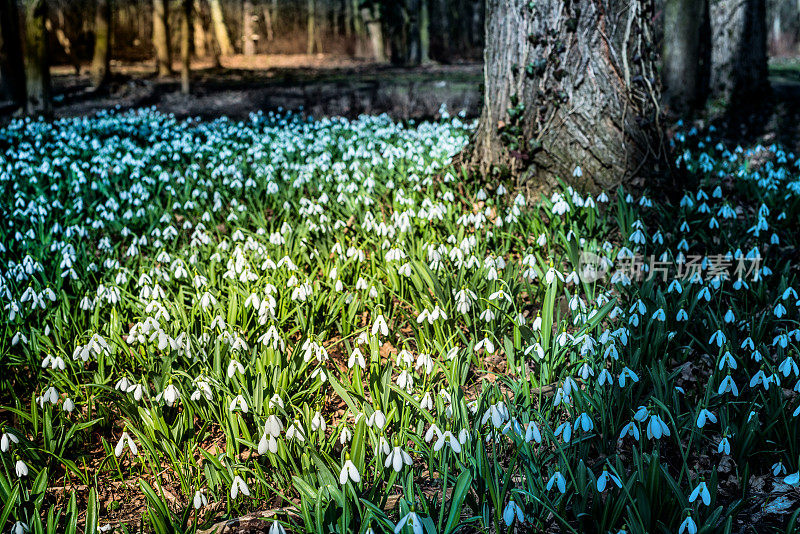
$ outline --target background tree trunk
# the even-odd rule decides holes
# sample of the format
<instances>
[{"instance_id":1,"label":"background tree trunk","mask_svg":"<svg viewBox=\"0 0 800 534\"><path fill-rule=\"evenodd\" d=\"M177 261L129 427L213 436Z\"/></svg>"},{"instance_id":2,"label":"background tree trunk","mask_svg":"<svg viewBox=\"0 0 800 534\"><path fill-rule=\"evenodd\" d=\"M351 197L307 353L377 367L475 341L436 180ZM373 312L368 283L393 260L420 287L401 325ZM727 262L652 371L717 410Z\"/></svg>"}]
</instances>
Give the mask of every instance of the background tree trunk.
<instances>
[{"instance_id":1,"label":"background tree trunk","mask_svg":"<svg viewBox=\"0 0 800 534\"><path fill-rule=\"evenodd\" d=\"M168 25L168 4L167 0L153 0L153 45L155 49L157 72L158 76L168 76L171 72L171 55Z\"/></svg>"},{"instance_id":2,"label":"background tree trunk","mask_svg":"<svg viewBox=\"0 0 800 534\"><path fill-rule=\"evenodd\" d=\"M49 60L47 43L48 37L46 27L47 8L45 0L24 0L24 19L25 76L26 86L26 113L31 114L49 114L51 110L51 90L49 68Z\"/></svg>"},{"instance_id":3,"label":"background tree trunk","mask_svg":"<svg viewBox=\"0 0 800 534\"><path fill-rule=\"evenodd\" d=\"M19 29L20 18L16 0L0 0L0 33L2 37L2 43L0 47L0 76L3 86L9 97L15 103L23 105L26 97L25 69Z\"/></svg>"},{"instance_id":4,"label":"background tree trunk","mask_svg":"<svg viewBox=\"0 0 800 534\"><path fill-rule=\"evenodd\" d=\"M698 82L700 63L700 34L704 10L704 0L666 0L664 12L664 24L662 81L664 85L664 101L671 112L677 115L681 115L695 108L698 103Z\"/></svg>"},{"instance_id":5,"label":"background tree trunk","mask_svg":"<svg viewBox=\"0 0 800 534\"><path fill-rule=\"evenodd\" d=\"M268 42L272 42L274 39L274 19L277 13L277 2L273 1L268 5L264 5L262 9L264 19L264 23L266 36Z\"/></svg>"},{"instance_id":6,"label":"background tree trunk","mask_svg":"<svg viewBox=\"0 0 800 534\"><path fill-rule=\"evenodd\" d=\"M110 0L97 0L94 31L95 35L94 51L92 65L92 84L95 89L102 87L108 82L110 74L110 64L111 48L110 44L111 34L110 22L111 16L111 11Z\"/></svg>"},{"instance_id":7,"label":"background tree trunk","mask_svg":"<svg viewBox=\"0 0 800 534\"><path fill-rule=\"evenodd\" d=\"M376 4L369 7L365 7L361 9L361 17L366 28L370 43L371 50L373 58L376 62L385 62L386 58L380 12L380 8Z\"/></svg>"},{"instance_id":8,"label":"background tree trunk","mask_svg":"<svg viewBox=\"0 0 800 534\"><path fill-rule=\"evenodd\" d=\"M429 11L428 0L421 0L420 5L419 33L420 55L420 63L428 63L430 60L430 15Z\"/></svg>"},{"instance_id":9,"label":"background tree trunk","mask_svg":"<svg viewBox=\"0 0 800 534\"><path fill-rule=\"evenodd\" d=\"M316 0L307 0L307 54L310 55L314 53L315 45L316 7Z\"/></svg>"},{"instance_id":10,"label":"background tree trunk","mask_svg":"<svg viewBox=\"0 0 800 534\"><path fill-rule=\"evenodd\" d=\"M768 88L767 73L767 62L766 13L765 0L710 0L709 8L712 39L710 96L731 106L736 106L749 102L751 97L763 92Z\"/></svg>"},{"instance_id":11,"label":"background tree trunk","mask_svg":"<svg viewBox=\"0 0 800 534\"><path fill-rule=\"evenodd\" d=\"M243 0L242 8L242 53L247 56L255 55L255 42L253 38L254 34L253 15L253 5L251 0Z\"/></svg>"},{"instance_id":12,"label":"background tree trunk","mask_svg":"<svg viewBox=\"0 0 800 534\"><path fill-rule=\"evenodd\" d=\"M659 88L655 80L655 51L652 44L653 5L649 0L542 0L532 3L527 0L489 0L486 13L485 82L484 106L476 135L464 158L469 165L485 174L492 170L508 171L519 177L520 182L537 188L555 186L559 178L583 190L609 190L622 183L636 186L642 184L638 172L648 163L660 163L664 158L658 124Z\"/></svg>"},{"instance_id":13,"label":"background tree trunk","mask_svg":"<svg viewBox=\"0 0 800 534\"><path fill-rule=\"evenodd\" d=\"M199 58L206 57L207 53L206 45L207 39L203 21L202 8L200 5L199 0L193 0L194 13L192 19L193 30L194 50L195 56Z\"/></svg>"},{"instance_id":14,"label":"background tree trunk","mask_svg":"<svg viewBox=\"0 0 800 534\"><path fill-rule=\"evenodd\" d=\"M182 9L181 18L180 50L181 56L181 67L180 71L181 85L181 93L185 94L189 94L190 90L191 47L192 37L191 35L192 21L193 0L182 0L181 5Z\"/></svg>"},{"instance_id":15,"label":"background tree trunk","mask_svg":"<svg viewBox=\"0 0 800 534\"><path fill-rule=\"evenodd\" d=\"M209 0L212 24L217 43L219 47L220 54L223 56L230 56L234 54L233 46L232 46L228 30L225 24L223 12L220 0Z\"/></svg>"}]
</instances>

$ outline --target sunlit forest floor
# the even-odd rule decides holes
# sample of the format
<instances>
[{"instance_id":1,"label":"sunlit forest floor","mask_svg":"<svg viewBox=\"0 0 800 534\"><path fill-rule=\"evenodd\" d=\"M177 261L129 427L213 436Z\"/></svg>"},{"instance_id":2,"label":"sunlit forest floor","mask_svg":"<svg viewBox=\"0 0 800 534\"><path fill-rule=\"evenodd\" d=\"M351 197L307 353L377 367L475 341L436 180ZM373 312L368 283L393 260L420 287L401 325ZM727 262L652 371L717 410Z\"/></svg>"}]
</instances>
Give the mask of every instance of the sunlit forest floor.
<instances>
[{"instance_id":1,"label":"sunlit forest floor","mask_svg":"<svg viewBox=\"0 0 800 534\"><path fill-rule=\"evenodd\" d=\"M249 57L239 55L222 59L222 67L214 67L210 60L193 62L192 95L180 95L179 64L174 65L175 75L161 79L154 77L152 63L116 63L111 66L114 76L109 88L99 93L91 92L88 72L76 76L74 67L61 66L53 70L56 97L55 114L60 117L82 115L117 106L124 109L155 105L160 111L181 117L192 116L214 118L224 115L234 118L246 118L252 111L282 108L296 110L302 107L312 116L339 115L353 118L362 113L375 114L386 112L396 118L434 118L443 102L450 109L464 109L471 117L479 114L481 101L482 65L474 63L447 65L428 65L406 68L336 56L299 54L295 55L260 55Z\"/></svg>"}]
</instances>

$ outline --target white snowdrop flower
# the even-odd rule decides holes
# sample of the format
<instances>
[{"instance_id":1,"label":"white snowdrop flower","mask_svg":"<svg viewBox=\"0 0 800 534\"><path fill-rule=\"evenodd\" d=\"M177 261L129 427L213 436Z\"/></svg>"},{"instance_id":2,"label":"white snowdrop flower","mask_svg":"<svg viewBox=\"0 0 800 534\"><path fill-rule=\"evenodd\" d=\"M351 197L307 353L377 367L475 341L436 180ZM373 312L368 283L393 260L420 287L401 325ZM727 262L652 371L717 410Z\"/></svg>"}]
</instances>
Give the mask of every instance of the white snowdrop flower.
<instances>
[{"instance_id":1,"label":"white snowdrop flower","mask_svg":"<svg viewBox=\"0 0 800 534\"><path fill-rule=\"evenodd\" d=\"M158 395L166 402L169 407L173 406L176 401L180 398L180 392L174 384L170 383L168 385L161 395Z\"/></svg>"},{"instance_id":2,"label":"white snowdrop flower","mask_svg":"<svg viewBox=\"0 0 800 534\"><path fill-rule=\"evenodd\" d=\"M235 360L231 360L228 365L227 370L227 376L230 380L236 373L244 375L245 371L243 365L239 361Z\"/></svg>"},{"instance_id":3,"label":"white snowdrop flower","mask_svg":"<svg viewBox=\"0 0 800 534\"><path fill-rule=\"evenodd\" d=\"M208 500L203 490L197 490L194 495L193 500L193 506L196 511L208 505Z\"/></svg>"},{"instance_id":4,"label":"white snowdrop flower","mask_svg":"<svg viewBox=\"0 0 800 534\"><path fill-rule=\"evenodd\" d=\"M239 394L230 402L229 407L229 412L232 413L238 410L242 411L244 413L248 413L249 408L247 403L242 394Z\"/></svg>"},{"instance_id":5,"label":"white snowdrop flower","mask_svg":"<svg viewBox=\"0 0 800 534\"><path fill-rule=\"evenodd\" d=\"M244 480L237 474L233 479L230 494L231 499L236 500L239 494L250 496L250 490L248 486Z\"/></svg>"},{"instance_id":6,"label":"white snowdrop flower","mask_svg":"<svg viewBox=\"0 0 800 534\"><path fill-rule=\"evenodd\" d=\"M324 432L327 427L326 423L321 413L318 410L314 415L311 422L311 427L312 431L320 430Z\"/></svg>"},{"instance_id":7,"label":"white snowdrop flower","mask_svg":"<svg viewBox=\"0 0 800 534\"><path fill-rule=\"evenodd\" d=\"M375 320L370 333L374 336L380 332L382 336L388 336L388 327L385 319L383 315L379 314Z\"/></svg>"},{"instance_id":8,"label":"white snowdrop flower","mask_svg":"<svg viewBox=\"0 0 800 534\"><path fill-rule=\"evenodd\" d=\"M386 418L382 411L376 409L367 419L367 425L371 427L372 426L376 426L380 430L382 430L386 424Z\"/></svg>"},{"instance_id":9,"label":"white snowdrop flower","mask_svg":"<svg viewBox=\"0 0 800 534\"><path fill-rule=\"evenodd\" d=\"M116 457L120 457L122 454L126 445L127 445L130 451L133 456L137 456L138 452L138 448L128 432L124 430L114 450Z\"/></svg>"},{"instance_id":10,"label":"white snowdrop flower","mask_svg":"<svg viewBox=\"0 0 800 534\"><path fill-rule=\"evenodd\" d=\"M400 446L394 446L387 456L384 465L387 469L391 466L398 474L402 469L404 465L412 465L412 460L409 454L404 451Z\"/></svg>"},{"instance_id":11,"label":"white snowdrop flower","mask_svg":"<svg viewBox=\"0 0 800 534\"><path fill-rule=\"evenodd\" d=\"M339 475L339 481L342 485L346 484L348 480L352 480L356 484L360 482L361 478L357 468L348 456L345 461Z\"/></svg>"},{"instance_id":12,"label":"white snowdrop flower","mask_svg":"<svg viewBox=\"0 0 800 534\"><path fill-rule=\"evenodd\" d=\"M305 442L305 437L299 420L294 420L292 424L287 428L286 435L287 439L295 439L301 442Z\"/></svg>"},{"instance_id":13,"label":"white snowdrop flower","mask_svg":"<svg viewBox=\"0 0 800 534\"><path fill-rule=\"evenodd\" d=\"M4 453L9 451L12 444L19 444L19 438L15 434L5 431L4 431L0 437L0 452Z\"/></svg>"},{"instance_id":14,"label":"white snowdrop flower","mask_svg":"<svg viewBox=\"0 0 800 534\"><path fill-rule=\"evenodd\" d=\"M394 534L399 534L403 529L407 525L411 527L413 534L423 534L424 531L422 521L418 514L413 511L411 511L403 517L397 524L394 529Z\"/></svg>"},{"instance_id":15,"label":"white snowdrop flower","mask_svg":"<svg viewBox=\"0 0 800 534\"><path fill-rule=\"evenodd\" d=\"M15 463L15 472L17 477L20 478L27 476L29 472L27 466L22 459L18 458Z\"/></svg>"}]
</instances>

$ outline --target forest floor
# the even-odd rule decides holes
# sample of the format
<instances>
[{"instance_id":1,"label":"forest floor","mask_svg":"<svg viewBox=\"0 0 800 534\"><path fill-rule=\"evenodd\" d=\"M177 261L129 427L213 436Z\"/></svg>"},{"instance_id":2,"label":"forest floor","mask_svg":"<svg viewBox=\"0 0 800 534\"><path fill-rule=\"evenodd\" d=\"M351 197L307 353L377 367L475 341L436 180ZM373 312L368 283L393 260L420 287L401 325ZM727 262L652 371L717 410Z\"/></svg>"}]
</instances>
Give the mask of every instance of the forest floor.
<instances>
[{"instance_id":1,"label":"forest floor","mask_svg":"<svg viewBox=\"0 0 800 534\"><path fill-rule=\"evenodd\" d=\"M468 116L476 116L480 112L482 72L481 64L428 65L406 68L321 54L317 55L260 55L249 57L239 55L223 59L221 67L214 67L210 61L194 62L191 95L180 94L179 64L174 65L175 74L164 78L155 77L152 63L112 63L113 79L107 88L98 92L91 90L87 66L76 75L74 68L66 65L52 68L55 98L54 113L56 117L82 116L118 106L122 109L154 106L164 113L172 113L179 117L195 116L207 119L224 115L236 119L245 119L252 111L285 109L296 110L301 108L312 116L328 116L339 115L353 118L360 114L388 113L395 119L422 119L436 117L443 102L451 114L464 110Z\"/></svg>"}]
</instances>

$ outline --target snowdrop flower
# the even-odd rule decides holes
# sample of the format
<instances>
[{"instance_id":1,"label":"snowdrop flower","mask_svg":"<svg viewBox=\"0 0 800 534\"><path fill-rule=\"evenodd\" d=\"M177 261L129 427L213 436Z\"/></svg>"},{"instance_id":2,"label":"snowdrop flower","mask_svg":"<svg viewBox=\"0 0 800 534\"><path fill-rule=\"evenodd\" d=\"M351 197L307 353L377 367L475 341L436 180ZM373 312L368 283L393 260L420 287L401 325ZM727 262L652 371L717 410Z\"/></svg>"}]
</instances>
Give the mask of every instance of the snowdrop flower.
<instances>
[{"instance_id":1,"label":"snowdrop flower","mask_svg":"<svg viewBox=\"0 0 800 534\"><path fill-rule=\"evenodd\" d=\"M688 513L687 516L681 524L679 528L679 534L696 534L698 529L693 519L692 518L691 513Z\"/></svg>"},{"instance_id":2,"label":"snowdrop flower","mask_svg":"<svg viewBox=\"0 0 800 534\"><path fill-rule=\"evenodd\" d=\"M453 452L457 454L461 453L461 445L454 435L448 430L439 436L439 437L433 448L436 452L440 451L445 444L449 445Z\"/></svg>"},{"instance_id":3,"label":"snowdrop flower","mask_svg":"<svg viewBox=\"0 0 800 534\"><path fill-rule=\"evenodd\" d=\"M123 431L123 432L114 450L116 457L120 457L124 450L126 443L133 457L138 455L138 450L137 446L127 431Z\"/></svg>"},{"instance_id":4,"label":"snowdrop flower","mask_svg":"<svg viewBox=\"0 0 800 534\"><path fill-rule=\"evenodd\" d=\"M564 494L566 490L566 481L563 475L557 470L551 477L548 481L546 488L549 492L555 484L560 493Z\"/></svg>"},{"instance_id":5,"label":"snowdrop flower","mask_svg":"<svg viewBox=\"0 0 800 534\"><path fill-rule=\"evenodd\" d=\"M346 458L339 476L339 482L343 485L347 483L348 479L353 481L355 483L359 483L361 479L358 471L354 463L350 460L349 455L346 455Z\"/></svg>"},{"instance_id":6,"label":"snowdrop flower","mask_svg":"<svg viewBox=\"0 0 800 534\"><path fill-rule=\"evenodd\" d=\"M13 534L25 534L30 530L27 524L21 521L16 521L12 526L10 533Z\"/></svg>"},{"instance_id":7,"label":"snowdrop flower","mask_svg":"<svg viewBox=\"0 0 800 534\"><path fill-rule=\"evenodd\" d=\"M383 466L388 469L391 466L398 474L402 469L404 465L412 465L412 460L409 454L404 451L400 446L395 446L388 455Z\"/></svg>"},{"instance_id":8,"label":"snowdrop flower","mask_svg":"<svg viewBox=\"0 0 800 534\"><path fill-rule=\"evenodd\" d=\"M278 520L274 520L271 526L270 527L268 534L286 534L286 532L283 526Z\"/></svg>"},{"instance_id":9,"label":"snowdrop flower","mask_svg":"<svg viewBox=\"0 0 800 534\"><path fill-rule=\"evenodd\" d=\"M206 496L203 490L197 490L194 495L193 500L193 506L196 511L208 505L208 501Z\"/></svg>"},{"instance_id":10,"label":"snowdrop flower","mask_svg":"<svg viewBox=\"0 0 800 534\"><path fill-rule=\"evenodd\" d=\"M407 525L411 527L413 534L423 534L423 527L422 522L418 515L413 511L411 511L403 517L397 524L394 529L394 534L399 534L403 529Z\"/></svg>"},{"instance_id":11,"label":"snowdrop flower","mask_svg":"<svg viewBox=\"0 0 800 534\"><path fill-rule=\"evenodd\" d=\"M702 501L706 506L710 505L711 499L709 490L705 481L701 481L694 489L691 493L689 497L689 502L692 503L696 501L700 497Z\"/></svg>"},{"instance_id":12,"label":"snowdrop flower","mask_svg":"<svg viewBox=\"0 0 800 534\"><path fill-rule=\"evenodd\" d=\"M503 401L501 401L495 404L490 405L482 417L481 421L481 425L484 425L490 419L491 419L493 426L498 429L502 427L509 417L508 409Z\"/></svg>"},{"instance_id":13,"label":"snowdrop flower","mask_svg":"<svg viewBox=\"0 0 800 534\"><path fill-rule=\"evenodd\" d=\"M488 354L493 354L495 351L495 347L491 340L485 334L484 338L475 345L474 349L475 353L483 347Z\"/></svg>"},{"instance_id":14,"label":"snowdrop flower","mask_svg":"<svg viewBox=\"0 0 800 534\"><path fill-rule=\"evenodd\" d=\"M245 371L243 366L238 360L232 359L229 363L227 369L227 377L230 379L237 373L244 375Z\"/></svg>"},{"instance_id":15,"label":"snowdrop flower","mask_svg":"<svg viewBox=\"0 0 800 534\"><path fill-rule=\"evenodd\" d=\"M180 398L180 393L178 389L170 382L165 390L159 395L157 400L163 399L167 404L168 406L172 407L176 401Z\"/></svg>"},{"instance_id":16,"label":"snowdrop flower","mask_svg":"<svg viewBox=\"0 0 800 534\"><path fill-rule=\"evenodd\" d=\"M376 426L380 430L382 430L386 424L386 418L382 411L376 409L367 419L367 425L371 427Z\"/></svg>"},{"instance_id":17,"label":"snowdrop flower","mask_svg":"<svg viewBox=\"0 0 800 534\"><path fill-rule=\"evenodd\" d=\"M8 432L4 430L1 437L0 435L0 452L8 452L12 444L19 444L19 438L15 434Z\"/></svg>"},{"instance_id":18,"label":"snowdrop flower","mask_svg":"<svg viewBox=\"0 0 800 534\"><path fill-rule=\"evenodd\" d=\"M239 494L241 494L250 497L250 490L248 486L244 480L237 474L233 479L230 494L231 499L236 500Z\"/></svg>"},{"instance_id":19,"label":"snowdrop flower","mask_svg":"<svg viewBox=\"0 0 800 534\"><path fill-rule=\"evenodd\" d=\"M512 497L512 499L510 499L503 512L503 518L506 526L510 527L513 523L515 519L520 523L524 522L524 516L523 511L515 502Z\"/></svg>"},{"instance_id":20,"label":"snowdrop flower","mask_svg":"<svg viewBox=\"0 0 800 534\"><path fill-rule=\"evenodd\" d=\"M388 326L384 317L382 314L379 314L376 319L371 330L371 333L374 337L379 331L383 337L388 335Z\"/></svg>"},{"instance_id":21,"label":"snowdrop flower","mask_svg":"<svg viewBox=\"0 0 800 534\"><path fill-rule=\"evenodd\" d=\"M242 394L241 393L235 397L231 402L229 406L229 412L232 413L238 409L244 413L248 413L249 408Z\"/></svg>"},{"instance_id":22,"label":"snowdrop flower","mask_svg":"<svg viewBox=\"0 0 800 534\"><path fill-rule=\"evenodd\" d=\"M608 482L612 481L616 484L618 488L622 488L622 483L620 479L616 476L611 474L604 468L603 472L597 480L597 491L601 493L605 491Z\"/></svg>"},{"instance_id":23,"label":"snowdrop flower","mask_svg":"<svg viewBox=\"0 0 800 534\"><path fill-rule=\"evenodd\" d=\"M670 436L670 431L667 425L659 415L655 414L650 417L647 427L646 432L648 439L659 439L663 436Z\"/></svg>"},{"instance_id":24,"label":"snowdrop flower","mask_svg":"<svg viewBox=\"0 0 800 534\"><path fill-rule=\"evenodd\" d=\"M28 468L24 461L18 457L15 464L15 472L18 478L24 477L28 475Z\"/></svg>"},{"instance_id":25,"label":"snowdrop flower","mask_svg":"<svg viewBox=\"0 0 800 534\"><path fill-rule=\"evenodd\" d=\"M706 421L710 421L712 423L716 423L717 419L715 415L706 408L701 409L696 423L698 428L702 428L706 425Z\"/></svg>"},{"instance_id":26,"label":"snowdrop flower","mask_svg":"<svg viewBox=\"0 0 800 534\"><path fill-rule=\"evenodd\" d=\"M532 421L527 424L525 435L525 441L529 443L533 441L540 444L542 441L542 437L539 429L535 422Z\"/></svg>"}]
</instances>

